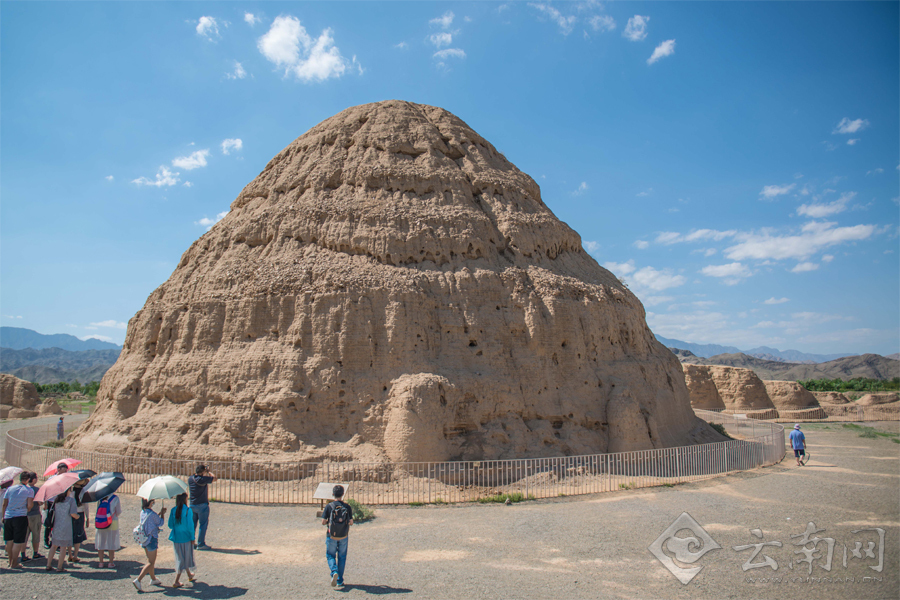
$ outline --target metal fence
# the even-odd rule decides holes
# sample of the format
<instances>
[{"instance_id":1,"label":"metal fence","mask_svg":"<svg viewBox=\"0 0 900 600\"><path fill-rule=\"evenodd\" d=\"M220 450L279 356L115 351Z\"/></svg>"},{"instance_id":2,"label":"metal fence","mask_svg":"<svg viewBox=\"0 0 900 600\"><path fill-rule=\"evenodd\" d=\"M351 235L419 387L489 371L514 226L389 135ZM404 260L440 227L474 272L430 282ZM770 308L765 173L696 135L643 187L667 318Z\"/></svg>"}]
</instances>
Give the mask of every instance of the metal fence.
<instances>
[{"instance_id":1,"label":"metal fence","mask_svg":"<svg viewBox=\"0 0 900 600\"><path fill-rule=\"evenodd\" d=\"M817 407L793 410L779 409L736 410L732 409L718 409L703 411L695 409L695 413L704 412L715 412L732 415L739 414L751 419L774 422L857 422L896 421L900 420L900 409L895 405L870 405L862 406L853 404L837 405L824 404Z\"/></svg>"},{"instance_id":2,"label":"metal fence","mask_svg":"<svg viewBox=\"0 0 900 600\"><path fill-rule=\"evenodd\" d=\"M711 423L720 423L734 439L716 443L641 451L566 457L431 463L426 462L394 463L329 462L305 463L206 462L218 480L209 487L210 500L238 503L314 504L313 494L319 482L344 483L348 489L347 496L365 504L449 503L473 501L501 494L520 494L526 498L543 498L604 492L696 481L777 463L785 456L785 429L780 425L713 412L696 410L697 415ZM42 446L57 436L51 426L11 430L5 438L6 460L10 463L42 474L50 463L66 456L83 461L79 468L88 468L98 472L117 471L124 473L127 479L120 492L132 495L146 479L163 474L186 477L194 473L197 461L123 456Z\"/></svg>"}]
</instances>

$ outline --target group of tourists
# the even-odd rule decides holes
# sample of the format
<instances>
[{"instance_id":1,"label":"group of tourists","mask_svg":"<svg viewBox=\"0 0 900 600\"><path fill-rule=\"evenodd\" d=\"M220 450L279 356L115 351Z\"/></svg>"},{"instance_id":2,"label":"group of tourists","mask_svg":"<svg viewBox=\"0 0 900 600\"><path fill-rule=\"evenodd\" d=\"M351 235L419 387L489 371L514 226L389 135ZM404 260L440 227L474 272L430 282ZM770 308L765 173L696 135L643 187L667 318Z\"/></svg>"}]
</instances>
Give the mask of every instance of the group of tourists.
<instances>
[{"instance_id":1,"label":"group of tourists","mask_svg":"<svg viewBox=\"0 0 900 600\"><path fill-rule=\"evenodd\" d=\"M96 531L94 547L98 554L99 568L116 568L115 555L120 548L119 519L122 513L122 502L114 492L96 500L82 494L89 479L82 479L63 492L42 502L36 501L38 476L35 472L24 471L18 474L18 486L11 480L1 489L3 531L8 567L16 570L27 563L46 558L45 570L63 572L67 563L80 563L79 551L82 543L87 540L86 529L90 527L89 513L86 509L88 502L98 502L94 523ZM175 589L183 586L182 573L186 574L189 582L195 581L194 549L209 550L206 540L209 518L208 486L217 479L203 464L188 478L189 500L187 492L175 496L176 504L167 521L165 507L157 513L152 509L156 501L143 499L138 525L134 531L134 539L144 550L147 560L140 573L132 582L137 591L143 591L143 578L149 574L152 585L163 585L155 573L160 531L167 525L170 531L168 538L173 544L176 566ZM49 549L46 557L39 552L42 525L44 529L44 546ZM56 470L56 475L67 473L69 466L61 461ZM32 553L29 558L26 551L29 534L31 537ZM53 564L58 550L59 554L55 570Z\"/></svg>"}]
</instances>

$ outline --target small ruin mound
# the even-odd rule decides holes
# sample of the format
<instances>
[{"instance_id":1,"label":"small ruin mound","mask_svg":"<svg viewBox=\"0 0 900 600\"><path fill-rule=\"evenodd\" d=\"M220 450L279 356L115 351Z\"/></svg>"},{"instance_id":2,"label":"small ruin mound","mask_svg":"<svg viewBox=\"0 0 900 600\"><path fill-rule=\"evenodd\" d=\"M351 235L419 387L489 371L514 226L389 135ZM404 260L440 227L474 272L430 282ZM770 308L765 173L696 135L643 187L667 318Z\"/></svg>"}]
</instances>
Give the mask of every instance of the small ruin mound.
<instances>
[{"instance_id":1,"label":"small ruin mound","mask_svg":"<svg viewBox=\"0 0 900 600\"><path fill-rule=\"evenodd\" d=\"M42 402L35 387L32 383L8 374L0 374L0 418L7 419L27 418L46 415L63 414L62 408L53 400Z\"/></svg>"},{"instance_id":2,"label":"small ruin mound","mask_svg":"<svg viewBox=\"0 0 900 600\"><path fill-rule=\"evenodd\" d=\"M725 409L726 407L707 368L701 366L686 364L682 363L682 368L684 372L686 384L688 388L692 407L698 409L716 410Z\"/></svg>"},{"instance_id":3,"label":"small ruin mound","mask_svg":"<svg viewBox=\"0 0 900 600\"><path fill-rule=\"evenodd\" d=\"M819 403L815 396L799 383L794 381L780 381L766 380L764 382L767 393L771 401L779 412L796 410L819 407Z\"/></svg>"},{"instance_id":4,"label":"small ruin mound","mask_svg":"<svg viewBox=\"0 0 900 600\"><path fill-rule=\"evenodd\" d=\"M827 391L823 392L811 392L820 404L841 405L850 403L850 401L843 393L831 391Z\"/></svg>"}]
</instances>

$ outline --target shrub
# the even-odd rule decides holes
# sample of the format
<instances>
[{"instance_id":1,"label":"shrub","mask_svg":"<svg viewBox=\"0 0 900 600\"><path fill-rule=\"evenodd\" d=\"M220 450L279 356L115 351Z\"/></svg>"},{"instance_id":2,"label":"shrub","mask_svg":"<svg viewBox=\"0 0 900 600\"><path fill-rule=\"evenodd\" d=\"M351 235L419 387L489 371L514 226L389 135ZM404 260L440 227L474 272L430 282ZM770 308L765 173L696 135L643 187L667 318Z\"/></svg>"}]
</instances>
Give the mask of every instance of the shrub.
<instances>
[{"instance_id":1,"label":"shrub","mask_svg":"<svg viewBox=\"0 0 900 600\"><path fill-rule=\"evenodd\" d=\"M527 497L520 492L516 492L512 493L503 493L479 498L478 503L505 503L508 498L511 502L516 503L528 500L534 500L535 498L531 493Z\"/></svg>"},{"instance_id":2,"label":"shrub","mask_svg":"<svg viewBox=\"0 0 900 600\"><path fill-rule=\"evenodd\" d=\"M440 505L449 504L448 502L439 497L433 501L433 504Z\"/></svg>"},{"instance_id":3,"label":"shrub","mask_svg":"<svg viewBox=\"0 0 900 600\"><path fill-rule=\"evenodd\" d=\"M63 447L64 445L64 440L52 440L45 443L44 446L55 448Z\"/></svg>"},{"instance_id":4,"label":"shrub","mask_svg":"<svg viewBox=\"0 0 900 600\"><path fill-rule=\"evenodd\" d=\"M352 499L347 499L347 504L351 506L353 520L357 523L366 521L374 518L374 510Z\"/></svg>"},{"instance_id":5,"label":"shrub","mask_svg":"<svg viewBox=\"0 0 900 600\"><path fill-rule=\"evenodd\" d=\"M421 506L425 506L423 502L413 501L414 502L409 502L409 506L417 507Z\"/></svg>"},{"instance_id":6,"label":"shrub","mask_svg":"<svg viewBox=\"0 0 900 600\"><path fill-rule=\"evenodd\" d=\"M730 439L734 439L728 433L725 429L724 425L717 423L710 423L709 425L716 431L722 435Z\"/></svg>"}]
</instances>

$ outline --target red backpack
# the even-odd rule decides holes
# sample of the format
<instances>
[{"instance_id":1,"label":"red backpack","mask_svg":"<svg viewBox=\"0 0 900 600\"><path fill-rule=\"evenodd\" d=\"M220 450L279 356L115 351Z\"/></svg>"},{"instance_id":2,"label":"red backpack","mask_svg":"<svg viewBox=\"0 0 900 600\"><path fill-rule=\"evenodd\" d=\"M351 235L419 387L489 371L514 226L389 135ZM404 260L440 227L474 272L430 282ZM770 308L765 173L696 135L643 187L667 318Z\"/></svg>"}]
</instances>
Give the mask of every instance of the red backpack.
<instances>
[{"instance_id":1,"label":"red backpack","mask_svg":"<svg viewBox=\"0 0 900 600\"><path fill-rule=\"evenodd\" d=\"M110 527L113 522L113 516L110 511L110 507L111 499L116 497L114 494L101 500L98 504L95 521L95 527L98 529L105 529Z\"/></svg>"}]
</instances>

